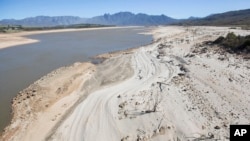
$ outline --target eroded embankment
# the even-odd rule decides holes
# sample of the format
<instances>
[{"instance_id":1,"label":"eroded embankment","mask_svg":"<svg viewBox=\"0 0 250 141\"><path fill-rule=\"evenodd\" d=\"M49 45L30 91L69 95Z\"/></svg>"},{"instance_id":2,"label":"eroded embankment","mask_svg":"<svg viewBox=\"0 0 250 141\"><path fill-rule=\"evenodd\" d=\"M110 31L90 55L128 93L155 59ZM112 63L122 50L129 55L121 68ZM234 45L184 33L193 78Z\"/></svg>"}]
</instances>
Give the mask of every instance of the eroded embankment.
<instances>
[{"instance_id":1,"label":"eroded embankment","mask_svg":"<svg viewBox=\"0 0 250 141\"><path fill-rule=\"evenodd\" d=\"M125 59L121 59L124 57L108 59L101 64L95 65L88 63L75 63L74 65L67 67L63 67L56 70L43 77L27 88L22 91L13 99L12 104L12 111L13 117L9 126L6 127L2 136L2 140L44 140L47 135L51 134L52 130L58 126L63 119L67 117L67 116L75 106L86 98L90 92L112 83L117 83L129 77L133 74L130 63L129 54L128 54Z\"/></svg>"},{"instance_id":2,"label":"eroded embankment","mask_svg":"<svg viewBox=\"0 0 250 141\"><path fill-rule=\"evenodd\" d=\"M249 60L243 60L233 55L227 54L220 54L204 49L210 47L203 44L197 45L203 41L214 40L219 36L227 33L228 28L205 27L168 27L155 30L157 41L147 47L143 47L133 52L131 60L134 75L130 78L118 84L109 86L95 91L84 101L77 106L72 113L55 131L48 139L51 140L115 140L202 140L229 140L229 124L249 124L249 94L247 88L249 84L249 72L247 67L249 64ZM237 34L246 34L246 32L239 30ZM221 56L227 56L225 61L221 61ZM233 66L237 65L237 71Z\"/></svg>"},{"instance_id":3,"label":"eroded embankment","mask_svg":"<svg viewBox=\"0 0 250 141\"><path fill-rule=\"evenodd\" d=\"M72 89L63 89L63 87L78 72L76 68L69 69L68 79L59 81L65 74L46 80L47 89L52 90L53 95L56 95L57 91L68 93L53 102L49 102L52 98L48 96L44 103L45 108L35 116L28 117L19 122L22 118L17 117L7 129L3 137L9 140L72 140L76 141L89 140L118 141L116 140L138 140L229 140L229 124L248 124L250 121L250 113L249 104L250 94L248 91L250 73L249 68L250 62L238 56L226 53L217 52L214 48L201 42L217 39L216 38L224 35L232 29L225 27L160 27L152 31L156 41L150 45L134 50L113 55L102 64L95 66L91 64L86 68L79 67L80 76L73 80L71 85ZM16 111L26 115L29 104L22 106L25 110ZM238 34L249 34L249 31L245 31L237 29L233 31ZM84 64L76 64L73 66L80 66ZM14 104L18 103L19 100L15 100ZM59 86L54 88L53 85ZM50 84L54 81L54 85Z\"/></svg>"}]
</instances>

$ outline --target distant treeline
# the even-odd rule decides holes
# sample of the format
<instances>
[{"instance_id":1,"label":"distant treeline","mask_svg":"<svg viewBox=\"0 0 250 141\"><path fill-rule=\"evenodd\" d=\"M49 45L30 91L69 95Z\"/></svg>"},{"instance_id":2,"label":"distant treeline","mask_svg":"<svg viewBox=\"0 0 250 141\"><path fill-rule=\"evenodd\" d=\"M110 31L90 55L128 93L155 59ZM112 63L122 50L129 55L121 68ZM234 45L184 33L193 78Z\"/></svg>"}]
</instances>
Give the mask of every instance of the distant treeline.
<instances>
[{"instance_id":1,"label":"distant treeline","mask_svg":"<svg viewBox=\"0 0 250 141\"><path fill-rule=\"evenodd\" d=\"M108 25L92 24L76 24L72 25L65 25L67 26L62 25L58 26L42 27L31 27L19 25L10 25L4 26L6 25L0 25L0 32L3 33L8 33L24 31L33 31L46 30L61 29L78 28L87 28L104 27L111 27L114 25Z\"/></svg>"}]
</instances>

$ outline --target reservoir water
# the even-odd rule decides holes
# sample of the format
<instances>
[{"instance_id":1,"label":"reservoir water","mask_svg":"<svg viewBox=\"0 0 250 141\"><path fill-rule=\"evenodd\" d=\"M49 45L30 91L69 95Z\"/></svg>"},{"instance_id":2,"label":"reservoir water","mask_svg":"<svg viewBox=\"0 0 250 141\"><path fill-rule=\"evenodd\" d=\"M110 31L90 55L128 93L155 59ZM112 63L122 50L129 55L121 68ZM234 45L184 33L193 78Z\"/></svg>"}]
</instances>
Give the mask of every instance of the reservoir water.
<instances>
[{"instance_id":1,"label":"reservoir water","mask_svg":"<svg viewBox=\"0 0 250 141\"><path fill-rule=\"evenodd\" d=\"M11 100L18 92L27 87L32 83L53 70L63 66L69 65L76 62L90 61L90 57L99 54L136 47L143 45L148 44L152 41L152 36L139 34L137 33L144 32L148 28L139 27L135 28L130 28L108 29L81 31L51 33L31 35L26 37L39 40L40 42L12 47L3 49L0 49L0 132L7 125L11 118Z\"/></svg>"}]
</instances>

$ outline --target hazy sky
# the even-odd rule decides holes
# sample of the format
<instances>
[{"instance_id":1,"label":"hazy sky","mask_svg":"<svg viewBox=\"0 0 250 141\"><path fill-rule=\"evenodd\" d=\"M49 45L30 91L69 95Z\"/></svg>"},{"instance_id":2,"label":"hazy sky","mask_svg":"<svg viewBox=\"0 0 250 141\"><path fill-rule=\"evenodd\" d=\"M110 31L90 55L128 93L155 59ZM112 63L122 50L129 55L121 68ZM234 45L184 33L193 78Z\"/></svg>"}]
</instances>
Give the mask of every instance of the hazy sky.
<instances>
[{"instance_id":1,"label":"hazy sky","mask_svg":"<svg viewBox=\"0 0 250 141\"><path fill-rule=\"evenodd\" d=\"M213 13L219 13L232 10L246 9L250 8L250 0L0 0L0 19L13 18L18 19L35 16L41 15L50 16L60 16L67 15L85 17L91 17L101 15L105 13L109 13L111 14L122 11L129 11L135 13L144 13L154 15L158 15L163 14L175 18L187 18L191 16L199 17L203 17L209 15Z\"/></svg>"}]
</instances>

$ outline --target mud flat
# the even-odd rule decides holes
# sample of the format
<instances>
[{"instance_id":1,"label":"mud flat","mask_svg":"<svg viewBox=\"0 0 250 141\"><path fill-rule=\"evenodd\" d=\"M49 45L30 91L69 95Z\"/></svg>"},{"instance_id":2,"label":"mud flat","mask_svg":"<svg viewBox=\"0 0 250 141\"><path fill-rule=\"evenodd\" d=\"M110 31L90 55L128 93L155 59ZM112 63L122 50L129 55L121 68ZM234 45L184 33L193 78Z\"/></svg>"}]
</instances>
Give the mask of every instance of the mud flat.
<instances>
[{"instance_id":1,"label":"mud flat","mask_svg":"<svg viewBox=\"0 0 250 141\"><path fill-rule=\"evenodd\" d=\"M248 88L250 81L250 60L233 54L219 51L218 47L213 47L202 42L213 40L220 36L224 36L230 31L242 35L250 34L250 32L226 27L156 27L151 32L154 36L155 42L147 46L123 52L103 55L99 57L107 58L103 63L96 65L89 63L76 63L71 66L61 68L52 72L39 80L23 91L14 98L12 103L13 111L13 118L11 124L7 127L1 137L2 140L12 141L17 140L33 141L48 140L72 140L76 141L87 140L120 141L142 140L229 140L229 124L250 124L250 94Z\"/></svg>"}]
</instances>

